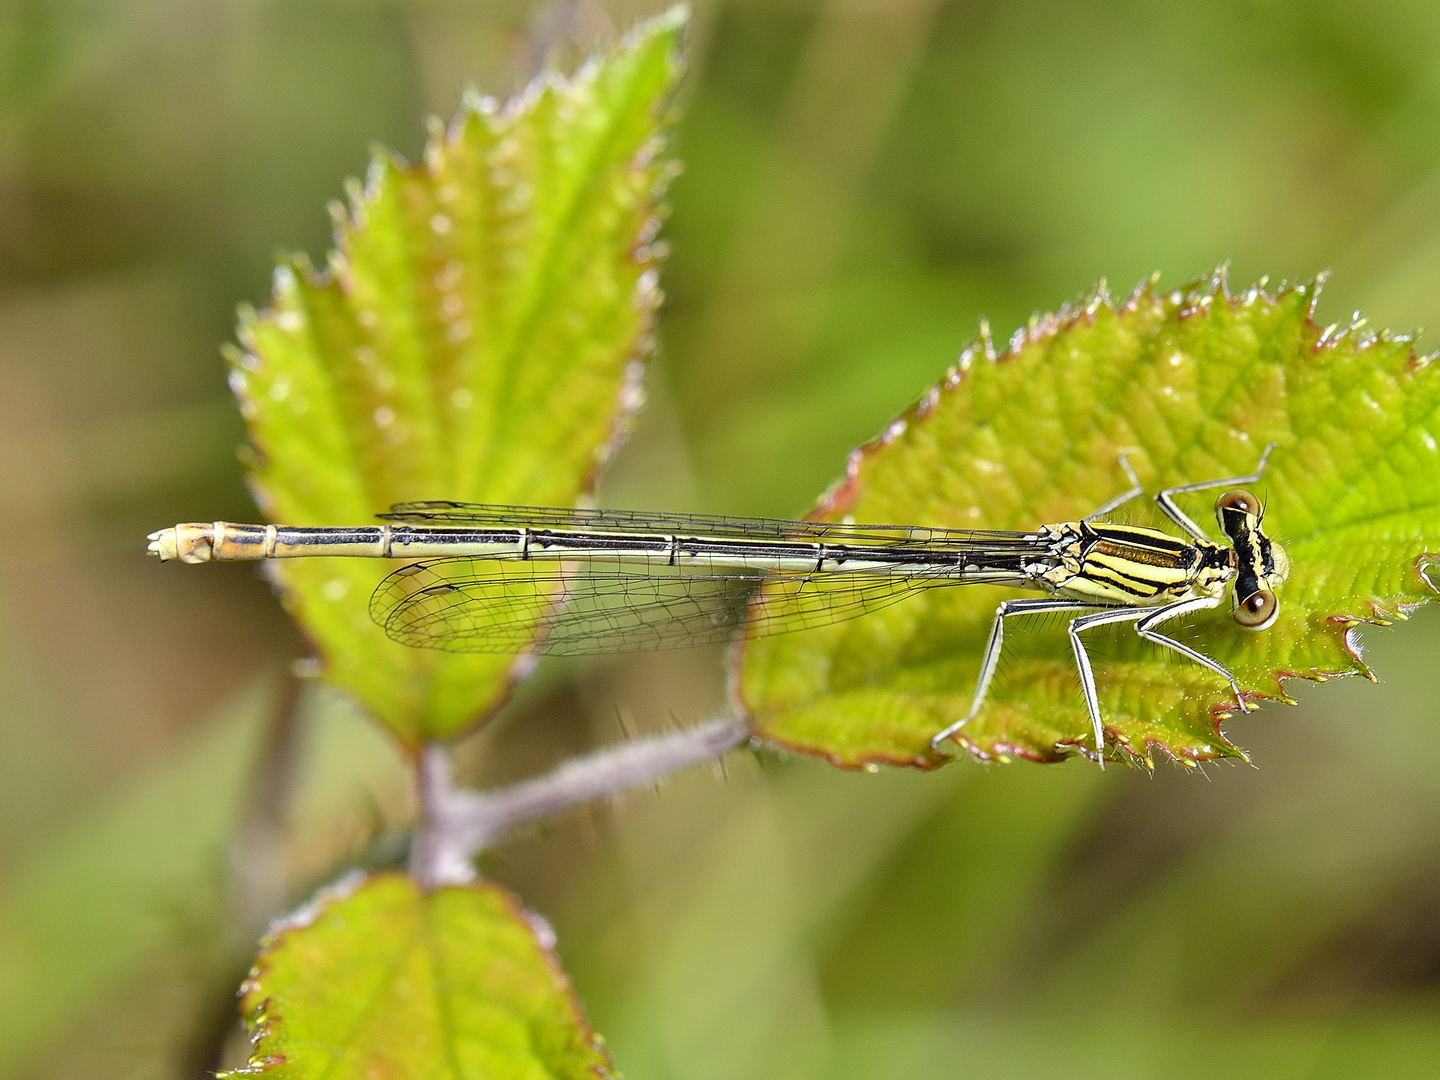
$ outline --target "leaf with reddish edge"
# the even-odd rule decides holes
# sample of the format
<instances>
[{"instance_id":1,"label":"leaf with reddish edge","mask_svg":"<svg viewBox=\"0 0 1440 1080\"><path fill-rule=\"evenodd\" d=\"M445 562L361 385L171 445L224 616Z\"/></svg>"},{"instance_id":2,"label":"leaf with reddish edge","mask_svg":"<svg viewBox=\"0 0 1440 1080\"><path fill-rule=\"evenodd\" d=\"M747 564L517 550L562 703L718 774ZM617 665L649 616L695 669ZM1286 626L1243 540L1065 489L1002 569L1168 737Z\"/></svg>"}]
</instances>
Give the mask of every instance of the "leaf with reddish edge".
<instances>
[{"instance_id":1,"label":"leaf with reddish edge","mask_svg":"<svg viewBox=\"0 0 1440 1080\"><path fill-rule=\"evenodd\" d=\"M435 131L417 167L383 151L375 156L365 188L352 184L348 208L335 207L337 249L323 275L296 257L277 269L271 310L241 313L240 349L230 349L231 379L253 442L249 473L256 499L270 520L295 525L362 525L397 501L432 499L569 506L591 491L597 470L615 449L641 399L639 380L658 303L658 201L674 169L662 154L685 11L678 9L641 25L618 46L593 58L571 79L546 72L507 104L469 97L448 129ZM300 559L272 565L288 606L323 657L325 675L407 744L457 735L502 704L519 669L514 656L457 655L410 649L390 641L368 616L369 594L393 565L362 559ZM537 589L532 602L538 626L550 598Z\"/></svg>"},{"instance_id":2,"label":"leaf with reddish edge","mask_svg":"<svg viewBox=\"0 0 1440 1080\"><path fill-rule=\"evenodd\" d=\"M1163 487L1251 473L1268 442L1278 443L1256 492L1266 503L1266 529L1287 548L1292 565L1275 626L1256 634L1237 627L1228 605L1167 625L1165 632L1233 670L1249 703L1290 700L1283 681L1370 673L1360 657L1356 628L1400 619L1435 594L1440 572L1440 365L1416 354L1409 338L1354 325L1321 331L1312 320L1319 280L1266 294L1263 284L1232 297L1218 273L1164 292L1148 281L1117 308L1103 289L1054 315L1033 319L997 357L986 333L965 350L958 365L877 439L852 454L845 476L816 507L816 519L1019 530L1083 517L1129 486L1117 458L1123 450L1150 495ZM883 763L935 766L929 738L968 713L996 604L1016 591L974 585L933 589L855 621L746 644L736 655L735 697L763 738L849 767ZM1239 709L1223 678L1120 627L1089 634L1111 757L1151 767L1158 755L1186 764L1244 755L1220 729ZM979 759L1052 761L1096 751L1062 617L1008 623L1004 659L982 711L960 732L959 743ZM1148 498L1127 504L1110 518L1175 530ZM1180 497L1182 508L1217 539L1211 490Z\"/></svg>"},{"instance_id":3,"label":"leaf with reddish edge","mask_svg":"<svg viewBox=\"0 0 1440 1080\"><path fill-rule=\"evenodd\" d=\"M551 949L550 930L536 917L527 915L506 891L492 884L447 886L426 893L404 874L382 873L367 877L359 874L320 894L307 908L271 931L242 990L242 1010L253 1040L250 1064L223 1077L262 1076L282 1080L367 1080L375 1076L505 1080L591 1080L614 1075L600 1037L591 1030Z\"/></svg>"}]
</instances>

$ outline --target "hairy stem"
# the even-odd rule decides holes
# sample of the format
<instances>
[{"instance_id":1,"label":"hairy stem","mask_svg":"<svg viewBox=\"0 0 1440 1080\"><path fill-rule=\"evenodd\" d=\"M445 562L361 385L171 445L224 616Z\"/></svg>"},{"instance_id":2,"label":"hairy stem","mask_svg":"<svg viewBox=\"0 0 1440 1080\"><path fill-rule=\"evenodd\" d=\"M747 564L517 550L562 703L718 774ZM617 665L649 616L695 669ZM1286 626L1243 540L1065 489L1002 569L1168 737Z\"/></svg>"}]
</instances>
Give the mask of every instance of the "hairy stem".
<instances>
[{"instance_id":1,"label":"hairy stem","mask_svg":"<svg viewBox=\"0 0 1440 1080\"><path fill-rule=\"evenodd\" d=\"M751 734L745 724L732 718L723 718L670 734L641 739L565 763L547 775L487 793L458 790L453 785L449 750L441 744L429 744L422 752L419 768L421 820L411 852L411 873L426 887L469 880L474 875L470 862L474 856L514 827L553 815L581 803L651 784L672 771L722 755L745 742Z\"/></svg>"}]
</instances>

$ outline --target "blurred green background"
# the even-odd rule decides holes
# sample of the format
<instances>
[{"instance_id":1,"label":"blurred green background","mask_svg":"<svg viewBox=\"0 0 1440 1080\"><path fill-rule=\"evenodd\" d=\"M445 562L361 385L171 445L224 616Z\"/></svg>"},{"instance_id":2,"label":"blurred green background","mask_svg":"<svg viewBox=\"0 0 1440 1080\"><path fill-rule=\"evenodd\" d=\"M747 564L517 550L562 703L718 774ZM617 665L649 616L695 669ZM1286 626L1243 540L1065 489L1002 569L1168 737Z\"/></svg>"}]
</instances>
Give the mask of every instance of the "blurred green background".
<instances>
[{"instance_id":1,"label":"blurred green background","mask_svg":"<svg viewBox=\"0 0 1440 1080\"><path fill-rule=\"evenodd\" d=\"M463 84L509 94L549 56L563 64L661 3L416 0L5 0L0 5L0 480L9 553L0 576L0 1077L193 1077L244 1058L233 994L266 920L351 863L395 859L411 807L405 768L390 745L339 702L287 674L304 646L248 567L166 568L142 557L144 532L180 520L253 517L234 452L243 435L218 356L238 302L264 303L274 251L328 249L326 205L363 166L372 140L416 155L426 113L450 114ZM1140 774L1073 765L845 775L813 762L746 755L508 841L482 865L552 920L582 1000L631 1078L1416 1076L1440 1061L1440 714L1434 683L1440 607L1364 637L1383 682L1293 687L1302 708L1270 707L1229 727L1257 765ZM676 145L688 168L673 189L661 346L641 427L603 486L608 504L783 515L803 510L843 467L844 455L940 375L986 315L999 339L1105 276L1119 294L1156 268L1173 284L1229 259L1235 282L1335 271L1321 302L1322 322L1364 314L1397 330L1440 318L1440 6L1392 0L961 3L937 0L699 0ZM495 725L460 748L463 771L476 784L519 779L594 745L712 715L724 698L718 654L701 651L546 668Z\"/></svg>"}]
</instances>

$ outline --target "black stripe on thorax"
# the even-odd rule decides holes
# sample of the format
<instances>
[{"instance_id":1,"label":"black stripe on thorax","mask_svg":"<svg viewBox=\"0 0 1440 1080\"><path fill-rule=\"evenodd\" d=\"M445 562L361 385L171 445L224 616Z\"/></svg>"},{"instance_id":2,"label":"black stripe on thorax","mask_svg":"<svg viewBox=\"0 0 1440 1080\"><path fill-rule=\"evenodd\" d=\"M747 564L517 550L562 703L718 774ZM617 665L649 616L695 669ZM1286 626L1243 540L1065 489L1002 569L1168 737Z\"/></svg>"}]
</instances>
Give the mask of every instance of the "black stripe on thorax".
<instances>
[{"instance_id":1,"label":"black stripe on thorax","mask_svg":"<svg viewBox=\"0 0 1440 1080\"><path fill-rule=\"evenodd\" d=\"M1144 566L1190 574L1200 561L1201 553L1195 545L1146 529L1136 527L1108 525L1086 527L1082 522L1081 558L1087 561L1097 557L1123 560Z\"/></svg>"},{"instance_id":2,"label":"black stripe on thorax","mask_svg":"<svg viewBox=\"0 0 1440 1080\"><path fill-rule=\"evenodd\" d=\"M1084 575L1090 579L1103 582L1136 597L1149 598L1169 589L1170 583L1160 582L1123 572L1092 560L1082 564Z\"/></svg>"},{"instance_id":3,"label":"black stripe on thorax","mask_svg":"<svg viewBox=\"0 0 1440 1080\"><path fill-rule=\"evenodd\" d=\"M1194 544L1140 527L1110 524L1095 525L1088 523L1081 523L1082 536L1088 541L1108 541L1115 544L1138 547L1175 556L1179 559L1191 554L1194 550Z\"/></svg>"}]
</instances>

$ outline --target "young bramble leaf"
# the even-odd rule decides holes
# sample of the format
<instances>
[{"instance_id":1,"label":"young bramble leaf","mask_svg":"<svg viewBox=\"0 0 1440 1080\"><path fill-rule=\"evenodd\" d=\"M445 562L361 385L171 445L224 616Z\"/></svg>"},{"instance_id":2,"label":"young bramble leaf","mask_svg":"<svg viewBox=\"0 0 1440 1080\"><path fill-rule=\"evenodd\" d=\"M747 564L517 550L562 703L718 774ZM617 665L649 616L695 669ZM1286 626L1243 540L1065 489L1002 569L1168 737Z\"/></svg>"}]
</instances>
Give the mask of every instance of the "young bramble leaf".
<instances>
[{"instance_id":1,"label":"young bramble leaf","mask_svg":"<svg viewBox=\"0 0 1440 1080\"><path fill-rule=\"evenodd\" d=\"M336 207L338 248L323 275L296 258L277 269L272 310L243 314L231 374L255 449L249 473L258 501L271 520L292 524L363 524L395 502L425 499L570 505L588 489L640 399L639 374L659 296L656 204L673 169L661 154L666 108L679 72L678 44L685 13L680 8L638 27L617 49L591 60L570 80L545 74L507 105L469 97L448 130L434 132L421 166L409 167L387 152L376 155L365 187L351 186L349 210ZM327 675L406 742L454 735L502 702L515 666L514 657L460 656L410 649L390 642L366 614L370 592L390 567L372 560L314 559L274 564L290 608L324 655ZM535 595L537 618L547 598Z\"/></svg>"},{"instance_id":2,"label":"young bramble leaf","mask_svg":"<svg viewBox=\"0 0 1440 1080\"><path fill-rule=\"evenodd\" d=\"M1022 529L1081 518L1129 486L1116 456L1124 451L1150 495L1162 487L1251 473L1269 441L1279 443L1255 492L1266 502L1266 528L1288 551L1292 566L1274 627L1254 634L1237 627L1227 604L1166 627L1166 632L1233 670L1249 702L1288 700L1282 680L1368 673L1352 634L1358 625L1396 620L1434 594L1440 575L1440 365L1415 355L1408 339L1353 326L1321 332L1311 320L1318 283L1281 289L1273 298L1256 287L1232 299L1220 274L1162 294L1149 282L1118 309L1100 292L1077 308L1031 323L997 360L986 337L966 350L958 367L880 438L852 455L846 477L819 505L817 517L963 528ZM928 739L968 712L996 604L1015 592L979 585L932 590L854 622L746 644L737 695L765 738L851 766L880 762L934 765ZM1225 680L1194 663L1142 641L1126 626L1090 636L1111 753L1151 767L1157 752L1184 763L1243 755L1219 729L1238 709ZM981 759L1050 761L1095 748L1062 618L1008 624L1004 660L981 713L959 733L962 744ZM1211 491L1181 497L1182 508L1218 539ZM1129 504L1115 517L1176 532L1148 499Z\"/></svg>"},{"instance_id":3,"label":"young bramble leaf","mask_svg":"<svg viewBox=\"0 0 1440 1080\"><path fill-rule=\"evenodd\" d=\"M383 873L324 892L306 912L269 934L242 991L242 1009L253 1037L250 1065L225 1076L268 1076L281 1080L347 1080L381 1076L565 1080L611 1076L611 1064L598 1036L586 1024L566 978L534 927L506 892L495 885L452 886L425 893L404 874Z\"/></svg>"}]
</instances>

